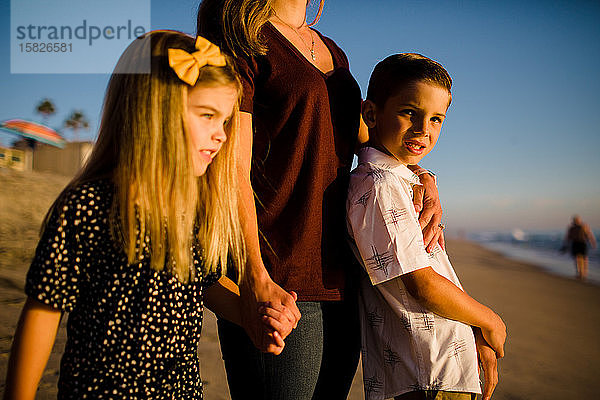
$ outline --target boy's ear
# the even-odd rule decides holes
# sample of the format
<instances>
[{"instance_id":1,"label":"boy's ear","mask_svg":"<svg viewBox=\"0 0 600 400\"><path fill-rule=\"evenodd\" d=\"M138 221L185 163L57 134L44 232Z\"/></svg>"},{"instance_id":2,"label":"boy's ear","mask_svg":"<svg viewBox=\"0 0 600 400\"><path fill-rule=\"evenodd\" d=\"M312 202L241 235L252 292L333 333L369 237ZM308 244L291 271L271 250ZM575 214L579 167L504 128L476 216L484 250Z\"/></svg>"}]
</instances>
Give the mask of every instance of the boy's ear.
<instances>
[{"instance_id":1,"label":"boy's ear","mask_svg":"<svg viewBox=\"0 0 600 400\"><path fill-rule=\"evenodd\" d=\"M362 116L363 120L368 128L374 128L376 124L376 105L370 100L365 100L362 105Z\"/></svg>"}]
</instances>

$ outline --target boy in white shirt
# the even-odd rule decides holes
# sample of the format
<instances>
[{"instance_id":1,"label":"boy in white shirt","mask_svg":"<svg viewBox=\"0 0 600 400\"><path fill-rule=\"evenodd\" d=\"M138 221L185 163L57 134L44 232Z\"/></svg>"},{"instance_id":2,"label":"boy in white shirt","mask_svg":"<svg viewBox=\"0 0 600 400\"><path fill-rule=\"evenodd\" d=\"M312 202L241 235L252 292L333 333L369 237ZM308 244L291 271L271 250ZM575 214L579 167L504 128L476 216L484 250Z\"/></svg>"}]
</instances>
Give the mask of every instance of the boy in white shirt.
<instances>
[{"instance_id":1,"label":"boy in white shirt","mask_svg":"<svg viewBox=\"0 0 600 400\"><path fill-rule=\"evenodd\" d=\"M477 363L478 353L485 375L484 400L490 398L498 379L496 359L503 357L506 328L501 318L490 309L474 300L464 292L444 250L437 245L430 254L425 251L422 234L412 202L412 187L419 184L419 178L406 167L417 164L436 144L451 98L451 78L441 65L419 54L396 54L377 64L372 74L362 112L363 118L369 129L369 142L359 151L359 166L352 172L347 207L349 232L355 244L354 250L366 272L361 279L360 300L365 394L368 400L391 398L406 400L442 399L446 400L475 399L476 394L481 393Z\"/></svg>"}]
</instances>

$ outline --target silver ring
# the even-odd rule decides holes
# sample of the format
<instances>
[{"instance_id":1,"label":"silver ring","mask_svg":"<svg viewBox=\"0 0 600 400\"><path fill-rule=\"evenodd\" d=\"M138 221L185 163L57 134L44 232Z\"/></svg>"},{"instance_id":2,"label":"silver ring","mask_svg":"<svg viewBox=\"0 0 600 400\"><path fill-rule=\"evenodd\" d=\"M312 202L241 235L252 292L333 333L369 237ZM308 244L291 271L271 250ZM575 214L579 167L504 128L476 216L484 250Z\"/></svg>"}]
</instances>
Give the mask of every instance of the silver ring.
<instances>
[{"instance_id":1,"label":"silver ring","mask_svg":"<svg viewBox=\"0 0 600 400\"><path fill-rule=\"evenodd\" d=\"M442 230L444 230L446 226L444 225L446 224L440 223L439 222L438 227Z\"/></svg>"}]
</instances>

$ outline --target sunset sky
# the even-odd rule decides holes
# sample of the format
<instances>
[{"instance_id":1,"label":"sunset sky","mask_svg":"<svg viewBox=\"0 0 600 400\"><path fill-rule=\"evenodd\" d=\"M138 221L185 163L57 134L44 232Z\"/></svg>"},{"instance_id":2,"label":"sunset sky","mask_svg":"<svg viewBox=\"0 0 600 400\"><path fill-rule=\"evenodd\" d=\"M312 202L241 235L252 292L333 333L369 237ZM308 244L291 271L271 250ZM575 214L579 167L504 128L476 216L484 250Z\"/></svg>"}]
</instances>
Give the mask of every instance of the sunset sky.
<instances>
[{"instance_id":1,"label":"sunset sky","mask_svg":"<svg viewBox=\"0 0 600 400\"><path fill-rule=\"evenodd\" d=\"M600 228L600 133L598 125L600 110L600 23L600 3L596 1L518 1L434 0L430 1L374 0L326 0L324 13L316 28L336 41L348 56L352 72L365 93L369 75L374 65L389 54L400 52L419 52L442 63L454 78L453 101L436 148L421 164L437 173L448 228L455 230L563 229L573 213L580 213L595 229ZM46 96L56 103L58 114L47 121L49 126L60 128L69 111L82 109L91 121L91 129L79 135L85 139L94 139L109 74L10 74L11 9L9 0L0 0L0 79L3 94L0 110L0 120L15 118L42 120L34 111L36 104ZM194 34L198 0L151 1L151 29L175 29ZM8 146L15 137L0 134L0 143ZM106 13L107 22L116 19L115 13ZM310 5L310 14L314 15L317 5ZM120 17L127 19L127 13L136 14L128 9Z\"/></svg>"}]
</instances>

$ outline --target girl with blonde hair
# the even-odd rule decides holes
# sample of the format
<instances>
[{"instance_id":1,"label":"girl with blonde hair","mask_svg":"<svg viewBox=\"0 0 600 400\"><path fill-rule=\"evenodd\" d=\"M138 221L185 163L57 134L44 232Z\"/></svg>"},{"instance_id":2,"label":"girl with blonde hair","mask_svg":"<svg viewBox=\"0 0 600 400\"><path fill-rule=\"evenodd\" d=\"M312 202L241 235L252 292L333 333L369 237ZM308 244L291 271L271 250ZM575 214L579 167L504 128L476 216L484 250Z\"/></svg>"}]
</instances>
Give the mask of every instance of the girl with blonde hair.
<instances>
[{"instance_id":1,"label":"girl with blonde hair","mask_svg":"<svg viewBox=\"0 0 600 400\"><path fill-rule=\"evenodd\" d=\"M197 349L202 323L203 303L226 319L241 323L239 293L235 284L223 276L227 264L234 266L238 276L243 276L244 244L238 219L236 164L238 111L241 85L230 59L216 46L200 36L196 39L174 31L155 31L135 40L120 58L108 85L97 143L83 170L70 182L49 210L24 289L28 297L22 312L9 361L5 399L33 399L56 335L62 313L69 313L65 351L62 356L57 398L202 398ZM272 348L280 352L284 344L276 329L286 316L273 310L270 318Z\"/></svg>"}]
</instances>

